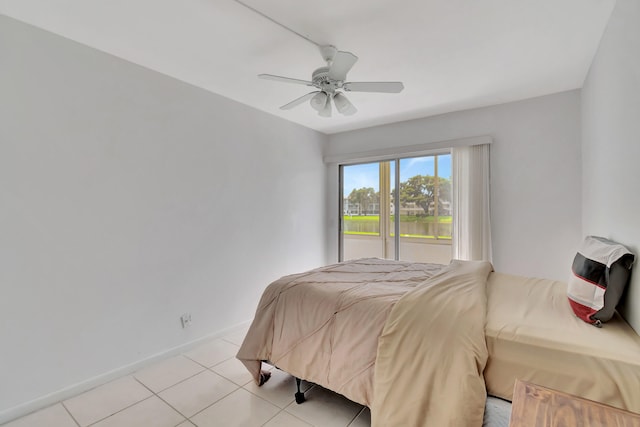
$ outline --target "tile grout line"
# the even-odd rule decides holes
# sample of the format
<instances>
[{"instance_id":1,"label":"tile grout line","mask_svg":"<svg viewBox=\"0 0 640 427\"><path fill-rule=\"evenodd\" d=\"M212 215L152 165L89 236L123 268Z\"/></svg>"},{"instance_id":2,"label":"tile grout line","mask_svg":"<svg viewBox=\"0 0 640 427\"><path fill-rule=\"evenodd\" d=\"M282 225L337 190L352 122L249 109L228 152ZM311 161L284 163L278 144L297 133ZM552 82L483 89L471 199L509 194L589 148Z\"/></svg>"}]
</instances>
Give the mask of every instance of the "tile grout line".
<instances>
[{"instance_id":1,"label":"tile grout line","mask_svg":"<svg viewBox=\"0 0 640 427\"><path fill-rule=\"evenodd\" d=\"M145 398L141 400L135 402L115 412L114 412L107 416L93 422L87 425L86 427L90 427L96 425L96 424L101 422L134 406L149 399L153 397L153 393L152 395Z\"/></svg>"},{"instance_id":2,"label":"tile grout line","mask_svg":"<svg viewBox=\"0 0 640 427\"><path fill-rule=\"evenodd\" d=\"M194 377L201 374L206 371L209 371L223 378L228 381L232 382L233 384L237 385L236 383L220 374L212 370L212 368L231 359L233 356L220 362L212 367L208 367L194 360L183 354L180 356L183 356L189 360L199 365L202 369L194 374L187 377L156 392L152 390L147 386L139 379L135 375L135 373L131 374L134 379L154 394L158 395L163 392Z\"/></svg>"},{"instance_id":3,"label":"tile grout line","mask_svg":"<svg viewBox=\"0 0 640 427\"><path fill-rule=\"evenodd\" d=\"M129 376L151 393L151 395L139 400L91 423L84 427L91 427L105 420L130 408L155 396L185 419L178 424L179 425L186 421L195 425L191 419L193 417L227 397L240 389L246 391L280 410L276 415L285 410L244 388L250 381L242 385L239 385L230 379L217 372L213 371L213 368L234 358L235 354L222 360L211 366L207 366L190 357L183 352L178 355L186 358L186 359L195 363L200 366L202 370L157 392L153 391L134 375L142 369L130 374L119 377L109 382L112 382ZM175 386L204 372L208 371L233 384L236 388L232 391L226 394L192 416L188 417L182 413L162 398L159 394ZM65 400L71 399L87 393L107 384L106 383L97 385L84 392L66 399L53 403L50 407L60 404L78 427L83 427L65 404ZM239 348L239 345L220 336L219 340Z\"/></svg>"},{"instance_id":4,"label":"tile grout line","mask_svg":"<svg viewBox=\"0 0 640 427\"><path fill-rule=\"evenodd\" d=\"M285 408L281 408L273 403L260 396L257 395L246 389L242 386L238 386L235 390L229 393L195 414L187 420L194 424L196 424L191 419L202 412L221 401L232 394L240 390L247 392L253 396L260 399L270 405L273 406L279 410L274 416L274 417L281 412L285 410ZM267 422L273 418L272 416ZM236 386L238 384L232 383Z\"/></svg>"},{"instance_id":5,"label":"tile grout line","mask_svg":"<svg viewBox=\"0 0 640 427\"><path fill-rule=\"evenodd\" d=\"M137 381L144 387L148 389L151 393L168 406L174 410L186 420L181 421L178 425L185 421L190 419L187 417L182 413L166 401L157 393L156 393L139 380L138 379L134 377L136 381ZM166 389L163 389L163 391L169 388L171 387L167 387Z\"/></svg>"},{"instance_id":6,"label":"tile grout line","mask_svg":"<svg viewBox=\"0 0 640 427\"><path fill-rule=\"evenodd\" d=\"M212 368L231 359L236 356L231 356L225 359L210 367L208 367L184 354L181 354L185 357L202 366L207 370L212 373L220 377L234 385L237 388L218 399L214 402L194 414L190 417L186 417L189 422L196 424L190 419L192 418L209 408L240 389L243 389L243 385L239 385L211 369ZM179 412L183 416L185 415ZM238 345L233 344L234 346ZM201 373L205 371L199 372ZM222 338L219 339L223 340Z\"/></svg>"},{"instance_id":7,"label":"tile grout line","mask_svg":"<svg viewBox=\"0 0 640 427\"><path fill-rule=\"evenodd\" d=\"M241 388L243 388L248 384L252 382L253 382L253 380L247 381L247 382L243 384L239 384L232 380L217 372L209 370L213 373L228 381L237 386Z\"/></svg>"},{"instance_id":8,"label":"tile grout line","mask_svg":"<svg viewBox=\"0 0 640 427\"><path fill-rule=\"evenodd\" d=\"M180 422L188 421L193 424L190 417L188 417L170 404L159 395L159 394L204 372L207 371L219 376L234 385L236 389L220 398L192 416L192 417L203 411L228 396L232 393L243 387L238 385L232 381L213 371L208 367L194 360L183 354L181 355L203 367L203 370L193 375L163 389L156 393L143 383L142 381L135 377L135 373L131 374L132 378L150 392L152 393L152 396L145 398L115 412L88 425L87 427L90 427L108 418L152 397L155 396L174 410L180 415L186 419ZM222 363L232 358L232 356L218 363L218 364ZM74 419L75 422L81 427L79 423Z\"/></svg>"},{"instance_id":9,"label":"tile grout line","mask_svg":"<svg viewBox=\"0 0 640 427\"><path fill-rule=\"evenodd\" d=\"M159 399L186 419L181 421L176 427L186 421L194 425L196 424L190 419L201 412L217 403L242 387L225 377L212 370L211 368L227 361L235 356L231 356L215 364L210 367L190 357L186 353L181 353L179 356L183 357L189 360L203 368L202 370L176 383L164 388L156 393L148 387L137 378L132 373L132 377ZM160 396L161 393L196 376L201 374L206 371L208 371L228 381L237 387L236 389L222 397L196 413L189 417L184 414L177 409ZM221 338L219 339L235 346L238 346Z\"/></svg>"},{"instance_id":10,"label":"tile grout line","mask_svg":"<svg viewBox=\"0 0 640 427\"><path fill-rule=\"evenodd\" d=\"M364 406L358 412L352 420L348 423L346 427L351 427L354 422L364 411L366 407L366 406L362 405Z\"/></svg>"},{"instance_id":11,"label":"tile grout line","mask_svg":"<svg viewBox=\"0 0 640 427\"><path fill-rule=\"evenodd\" d=\"M214 402L208 405L204 408L194 414L190 417L187 418L188 420L194 424L196 424L190 419L201 413L207 409L221 401L233 393L234 393L243 387L237 387L236 389L230 392L218 399ZM236 385L235 383L232 384Z\"/></svg>"},{"instance_id":12,"label":"tile grout line","mask_svg":"<svg viewBox=\"0 0 640 427\"><path fill-rule=\"evenodd\" d=\"M123 408L86 426L89 427L94 425L135 405L147 400L155 395L157 397L182 416L188 421L188 417L187 417L159 396L159 392L160 393L176 385L186 381L196 376L209 369L205 366L200 363L193 361L203 367L203 369L195 374L188 377L174 384L164 388L157 393L151 389L135 376L135 372L130 374L131 378L148 390L153 395L145 398ZM74 419L79 427L83 427ZM65 407L71 416L71 412ZM126 376L118 378L118 379L126 377Z\"/></svg>"},{"instance_id":13,"label":"tile grout line","mask_svg":"<svg viewBox=\"0 0 640 427\"><path fill-rule=\"evenodd\" d=\"M276 417L285 410L281 408L277 408L280 410L265 422L261 424L261 427L263 427L272 420Z\"/></svg>"},{"instance_id":14,"label":"tile grout line","mask_svg":"<svg viewBox=\"0 0 640 427\"><path fill-rule=\"evenodd\" d=\"M284 408L283 408L276 414L261 426L263 427L269 422L282 413L284 413L287 415L292 417L301 422L310 426L314 426L312 424L291 413L291 412L286 411L286 407L290 406L293 402L291 402L291 403Z\"/></svg>"},{"instance_id":15,"label":"tile grout line","mask_svg":"<svg viewBox=\"0 0 640 427\"><path fill-rule=\"evenodd\" d=\"M240 386L240 390L241 389L246 392L259 399L278 409L278 412L275 414L264 423L261 425L263 426L274 418L279 414L284 411L285 411L286 405L285 408L281 408L277 405L260 396L257 395L249 390L245 389L244 386Z\"/></svg>"},{"instance_id":16,"label":"tile grout line","mask_svg":"<svg viewBox=\"0 0 640 427\"><path fill-rule=\"evenodd\" d=\"M72 419L76 424L79 427L81 427L80 423L79 423L70 411L66 406L65 404L64 406L64 401L60 401L61 406L62 406Z\"/></svg>"},{"instance_id":17,"label":"tile grout line","mask_svg":"<svg viewBox=\"0 0 640 427\"><path fill-rule=\"evenodd\" d=\"M227 339L226 340L223 336L223 338L219 338L222 340L226 342L235 345L233 346L241 347L241 345L239 345Z\"/></svg>"},{"instance_id":18,"label":"tile grout line","mask_svg":"<svg viewBox=\"0 0 640 427\"><path fill-rule=\"evenodd\" d=\"M205 367L203 367L204 369L192 375L177 382L162 389L157 392L153 391L134 375L131 376L135 379L135 380L141 384L151 392L157 395L165 391L194 377L201 374L207 370L209 369Z\"/></svg>"},{"instance_id":19,"label":"tile grout line","mask_svg":"<svg viewBox=\"0 0 640 427\"><path fill-rule=\"evenodd\" d=\"M205 369L209 369L220 364L225 362L233 358L235 358L235 355L230 356L227 358L210 366L205 365L202 363L192 358L185 354L180 355L195 363L205 368Z\"/></svg>"}]
</instances>

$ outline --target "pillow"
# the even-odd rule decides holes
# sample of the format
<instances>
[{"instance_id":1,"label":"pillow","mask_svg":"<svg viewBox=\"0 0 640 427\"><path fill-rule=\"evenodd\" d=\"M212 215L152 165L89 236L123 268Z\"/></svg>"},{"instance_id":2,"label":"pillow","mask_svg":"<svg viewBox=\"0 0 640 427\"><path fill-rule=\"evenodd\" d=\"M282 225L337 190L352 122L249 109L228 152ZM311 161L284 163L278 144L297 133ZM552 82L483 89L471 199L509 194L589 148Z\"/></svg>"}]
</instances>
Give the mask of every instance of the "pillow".
<instances>
[{"instance_id":1,"label":"pillow","mask_svg":"<svg viewBox=\"0 0 640 427\"><path fill-rule=\"evenodd\" d=\"M605 322L611 319L629 281L631 267L635 259L635 255L622 245L601 237L587 236L580 247L573 261L572 272L568 285L568 296L569 302L576 316L588 323L593 324L599 327Z\"/></svg>"}]
</instances>

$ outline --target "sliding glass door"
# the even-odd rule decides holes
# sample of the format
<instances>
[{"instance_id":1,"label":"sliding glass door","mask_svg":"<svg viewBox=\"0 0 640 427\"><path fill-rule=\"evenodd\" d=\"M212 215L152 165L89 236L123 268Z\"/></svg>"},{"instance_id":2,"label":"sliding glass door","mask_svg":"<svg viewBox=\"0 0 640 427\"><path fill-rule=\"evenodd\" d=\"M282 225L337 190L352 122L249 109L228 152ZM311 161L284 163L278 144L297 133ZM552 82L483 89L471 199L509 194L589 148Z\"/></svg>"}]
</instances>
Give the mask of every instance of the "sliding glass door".
<instances>
[{"instance_id":1,"label":"sliding glass door","mask_svg":"<svg viewBox=\"0 0 640 427\"><path fill-rule=\"evenodd\" d=\"M397 159L353 165L341 165L340 170L341 200L340 253L341 260L371 257L427 262L449 263L451 256L451 200L451 154L445 153L434 155Z\"/></svg>"}]
</instances>

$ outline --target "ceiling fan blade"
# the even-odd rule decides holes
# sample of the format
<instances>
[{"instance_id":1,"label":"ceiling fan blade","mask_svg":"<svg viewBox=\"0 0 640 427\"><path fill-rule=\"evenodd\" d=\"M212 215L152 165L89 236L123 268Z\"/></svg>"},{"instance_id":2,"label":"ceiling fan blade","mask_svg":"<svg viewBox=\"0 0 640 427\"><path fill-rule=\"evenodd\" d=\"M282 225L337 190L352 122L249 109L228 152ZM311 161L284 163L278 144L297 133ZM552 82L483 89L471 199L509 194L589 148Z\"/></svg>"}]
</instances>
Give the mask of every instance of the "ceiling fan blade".
<instances>
[{"instance_id":1,"label":"ceiling fan blade","mask_svg":"<svg viewBox=\"0 0 640 427\"><path fill-rule=\"evenodd\" d=\"M404 88L403 83L399 82L348 82L343 84L342 88L346 91L363 92L397 93L401 92Z\"/></svg>"},{"instance_id":2,"label":"ceiling fan blade","mask_svg":"<svg viewBox=\"0 0 640 427\"><path fill-rule=\"evenodd\" d=\"M329 79L341 81L344 81L348 72L358 60L358 57L351 53L350 52L338 51L333 58L328 74Z\"/></svg>"},{"instance_id":3,"label":"ceiling fan blade","mask_svg":"<svg viewBox=\"0 0 640 427\"><path fill-rule=\"evenodd\" d=\"M291 109L296 106L302 103L311 98L315 95L321 91L314 91L309 93L308 93L280 107L280 109L285 110Z\"/></svg>"},{"instance_id":4,"label":"ceiling fan blade","mask_svg":"<svg viewBox=\"0 0 640 427\"><path fill-rule=\"evenodd\" d=\"M291 78L280 76L268 74L260 74L259 73L258 78L269 80L279 81L289 83L300 84L308 86L313 86L313 83L309 81L298 79Z\"/></svg>"}]
</instances>

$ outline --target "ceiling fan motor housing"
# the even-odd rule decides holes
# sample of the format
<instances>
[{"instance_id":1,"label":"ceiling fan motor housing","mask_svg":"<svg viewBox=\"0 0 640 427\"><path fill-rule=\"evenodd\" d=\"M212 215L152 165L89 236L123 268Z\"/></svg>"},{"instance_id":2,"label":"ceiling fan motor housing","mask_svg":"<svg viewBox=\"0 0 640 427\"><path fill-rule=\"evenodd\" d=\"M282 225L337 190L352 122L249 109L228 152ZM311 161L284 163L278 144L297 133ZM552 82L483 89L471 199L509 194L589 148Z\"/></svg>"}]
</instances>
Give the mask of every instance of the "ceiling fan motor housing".
<instances>
[{"instance_id":1,"label":"ceiling fan motor housing","mask_svg":"<svg viewBox=\"0 0 640 427\"><path fill-rule=\"evenodd\" d=\"M328 76L330 68L325 66L317 69L312 73L312 81L313 85L319 89L328 93L334 93L336 89L340 88L342 82L331 80Z\"/></svg>"}]
</instances>

